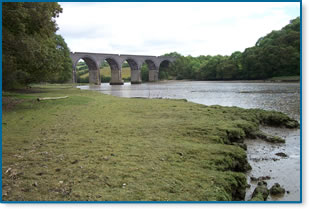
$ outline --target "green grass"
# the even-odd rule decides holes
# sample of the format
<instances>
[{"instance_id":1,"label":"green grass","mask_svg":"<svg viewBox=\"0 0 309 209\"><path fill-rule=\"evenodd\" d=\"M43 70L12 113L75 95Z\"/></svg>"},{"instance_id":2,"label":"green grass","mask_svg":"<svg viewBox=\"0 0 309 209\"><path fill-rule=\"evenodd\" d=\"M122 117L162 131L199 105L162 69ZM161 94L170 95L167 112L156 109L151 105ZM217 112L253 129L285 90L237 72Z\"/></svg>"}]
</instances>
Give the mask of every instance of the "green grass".
<instances>
[{"instance_id":1,"label":"green grass","mask_svg":"<svg viewBox=\"0 0 309 209\"><path fill-rule=\"evenodd\" d=\"M33 86L32 91L41 91L41 93L29 93L3 92L4 107L12 100L19 100L19 103L3 111L2 138L3 153L2 182L3 201L165 201L196 201L237 200L243 198L246 185L246 171L248 167L245 152L240 146L232 145L232 141L240 144L244 137L257 130L260 123L272 123L276 118L280 118L282 125L291 121L287 116L279 114L281 117L272 117L278 113L258 110L246 110L234 107L206 106L178 100L119 98L90 91L82 91L66 85ZM62 96L66 95L70 98L58 100L36 101L36 97Z\"/></svg>"},{"instance_id":2,"label":"green grass","mask_svg":"<svg viewBox=\"0 0 309 209\"><path fill-rule=\"evenodd\" d=\"M101 68L100 71L100 75L102 75L106 77L111 77L111 71L110 67L103 67L105 68ZM127 78L131 77L131 71L130 67L125 67L123 68L122 69L122 78ZM79 77L84 78L89 77L89 73L87 73L82 75Z\"/></svg>"}]
</instances>

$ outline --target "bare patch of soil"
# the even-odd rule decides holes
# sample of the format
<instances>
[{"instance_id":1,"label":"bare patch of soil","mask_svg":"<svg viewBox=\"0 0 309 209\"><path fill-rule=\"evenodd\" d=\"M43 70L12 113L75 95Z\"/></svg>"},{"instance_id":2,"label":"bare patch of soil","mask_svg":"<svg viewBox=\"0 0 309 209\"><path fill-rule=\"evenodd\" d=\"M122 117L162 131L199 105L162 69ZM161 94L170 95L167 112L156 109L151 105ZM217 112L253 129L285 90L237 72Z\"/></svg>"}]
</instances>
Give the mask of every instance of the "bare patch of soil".
<instances>
[{"instance_id":1,"label":"bare patch of soil","mask_svg":"<svg viewBox=\"0 0 309 209\"><path fill-rule=\"evenodd\" d=\"M13 109L16 105L21 103L25 100L21 99L12 97L3 97L2 100L2 110L5 111L9 111Z\"/></svg>"},{"instance_id":2,"label":"bare patch of soil","mask_svg":"<svg viewBox=\"0 0 309 209\"><path fill-rule=\"evenodd\" d=\"M25 94L31 94L38 93L42 93L47 92L42 89L44 88L26 88L24 89L18 89L10 90L10 92Z\"/></svg>"}]
</instances>

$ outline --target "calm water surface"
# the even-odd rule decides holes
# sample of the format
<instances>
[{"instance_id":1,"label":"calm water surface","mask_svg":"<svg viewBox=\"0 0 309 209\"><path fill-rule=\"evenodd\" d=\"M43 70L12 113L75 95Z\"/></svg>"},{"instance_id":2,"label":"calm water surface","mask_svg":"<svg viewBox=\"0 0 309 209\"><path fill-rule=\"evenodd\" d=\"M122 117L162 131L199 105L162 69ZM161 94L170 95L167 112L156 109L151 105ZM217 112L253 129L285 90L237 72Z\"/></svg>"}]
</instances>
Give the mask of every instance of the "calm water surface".
<instances>
[{"instance_id":1,"label":"calm water surface","mask_svg":"<svg viewBox=\"0 0 309 209\"><path fill-rule=\"evenodd\" d=\"M300 87L299 83L286 83L242 82L212 82L206 81L202 82L196 81L167 81L169 82L148 83L137 85L132 85L129 83L119 86L104 84L100 86L77 86L81 89L98 91L103 93L121 97L169 98L176 99L183 99L200 104L209 105L236 106L244 108L259 108L267 110L274 110L283 112L300 122ZM248 174L248 181L251 185L251 188L247 190L246 200L250 199L252 192L256 186L256 182L251 182L249 177L253 176L257 178L263 176L270 176L271 180L266 180L269 188L277 182L290 192L283 196L277 197L270 196L268 200L285 201L299 201L300 197L300 131L274 128L268 128L262 127L265 132L282 137L286 139L286 143L282 145L276 145L257 140L246 140L248 157L249 162L253 168ZM274 155L279 152L283 152L287 154L288 158L284 158Z\"/></svg>"}]
</instances>

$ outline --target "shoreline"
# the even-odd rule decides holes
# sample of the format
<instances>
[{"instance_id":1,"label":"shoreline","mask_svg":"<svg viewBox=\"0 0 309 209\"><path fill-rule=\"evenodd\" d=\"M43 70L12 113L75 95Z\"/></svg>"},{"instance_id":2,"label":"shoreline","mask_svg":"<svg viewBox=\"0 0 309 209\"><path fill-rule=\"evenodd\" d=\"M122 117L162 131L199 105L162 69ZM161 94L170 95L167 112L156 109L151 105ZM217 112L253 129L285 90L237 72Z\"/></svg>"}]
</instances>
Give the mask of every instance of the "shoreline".
<instances>
[{"instance_id":1,"label":"shoreline","mask_svg":"<svg viewBox=\"0 0 309 209\"><path fill-rule=\"evenodd\" d=\"M286 142L282 144L274 144L259 140L245 140L248 149L247 150L248 160L253 169L248 174L248 182L252 186L247 190L246 199L250 199L250 196L256 187L258 182L255 179L263 179L267 183L269 188L276 183L279 183L286 191L286 193L281 195L269 195L266 201L292 201L300 198L300 173L298 172L300 169L299 143L300 131L299 129L287 129L275 127L260 127L264 132L284 138ZM289 177L293 175L293 179Z\"/></svg>"},{"instance_id":2,"label":"shoreline","mask_svg":"<svg viewBox=\"0 0 309 209\"><path fill-rule=\"evenodd\" d=\"M300 83L300 80L196 80L184 79L182 80L160 80L157 82L184 82L188 81L205 82L222 82L239 83ZM150 82L146 82L144 83L148 83Z\"/></svg>"},{"instance_id":3,"label":"shoreline","mask_svg":"<svg viewBox=\"0 0 309 209\"><path fill-rule=\"evenodd\" d=\"M3 120L4 124L3 153L9 161L3 161L3 183L8 186L4 188L4 198L10 201L12 193L17 188L11 188L11 180L10 175L14 176L14 181L20 181L23 185L30 174L38 186L29 185L22 189L31 189L27 192L17 192L17 196L23 195L26 200L32 199L26 193L35 193L40 191L42 185L49 187L55 187L44 181L39 177L43 176L51 180L47 175L34 175L29 173L31 167L21 167L23 174L13 175L12 169L16 169L8 162L16 162L16 157L10 155L25 141L21 141L14 145L4 138L17 139L13 129L18 135L20 126L11 127L10 121L17 117L30 117L34 114L40 114L51 117L50 128L38 122L46 119L40 117L28 121L28 125L36 124L35 129L44 129L44 133L29 133L33 138L44 137L37 142L32 141L36 147L39 143L40 153L48 152L52 156L55 151L60 154L63 150L58 150L53 144L64 146L64 150L71 152L71 148L57 140L50 144L50 138L65 138L68 143L88 145L94 143L95 147L102 143L109 147L111 153L118 149L117 155L130 159L127 163L140 167L138 158L130 156L131 151L125 152L127 145L133 149L132 144L140 147L134 151L141 154L145 148L153 148L159 153L151 153L159 162L149 159L152 164L150 171L140 168L133 172L137 177L142 173L148 175L152 171L175 180L179 178L174 186L166 188L161 188L157 191L159 195L155 201L161 201L160 195L172 198L179 198L183 201L187 200L180 191L188 185L180 182L190 181L188 189L199 190L191 199L201 201L227 201L244 199L244 194L247 184L244 172L249 169L243 144L243 140L247 137L255 137L260 134L258 126L261 123L271 125L297 126L296 122L281 113L259 110L247 110L242 108L198 105L194 103L169 99L164 101L157 99L148 100L117 98L99 93L74 89L53 89L53 85L48 85L45 93L34 93L25 98L21 93L17 96L27 101L16 105L17 116L10 111L4 113ZM78 135L72 135L71 130L79 130L74 127L68 127L66 123L77 117L82 124L103 125L105 120L96 117L98 111L110 120L100 132L105 133L101 135L91 128L94 133L77 132L89 139L92 134L95 139L83 142ZM71 198L78 198L78 190L70 180L64 185L56 182L56 187L72 189L69 195L57 196L52 200ZM69 98L65 100L53 101L46 101L39 103L33 103L33 99L39 95L47 96L55 95L60 96L69 93ZM75 165L88 159L70 159L66 159L66 164L78 173L81 168L77 169ZM20 151L17 155L23 156L26 165L35 159L30 160L32 155L27 156L27 151ZM123 171L118 174L122 176L127 167L119 166L116 170ZM186 177L192 175L195 169L197 178L193 181ZM133 118L134 124L139 127L138 131L130 129ZM103 160L108 162L115 156L103 156ZM178 176L172 170L181 169L183 175ZM64 127L56 127L57 132L52 130L59 121ZM106 180L115 190L119 189L117 185L113 185L110 180ZM136 182L125 182L120 188L128 186ZM123 201L133 199L125 193ZM67 114L59 119L59 114L65 114L69 109L72 114ZM193 171L182 170L183 165L189 167ZM160 112L148 112L148 110L158 108ZM57 116L50 115L49 110L54 110ZM88 199L83 194L79 194L81 200ZM28 136L18 136L26 140L31 140ZM114 140L120 143L118 148L114 146ZM96 108L98 104L103 105L103 110ZM142 166L148 167L148 163L141 161ZM95 113L90 112L89 105L97 112ZM195 184L201 184L202 189L197 189ZM63 136L63 131L67 132L70 137ZM102 199L103 195L93 198L97 200ZM116 163L122 163L122 159L116 159ZM220 191L217 193L212 187L217 187ZM120 132L116 135L110 135L114 131ZM148 192L153 193L157 188L153 188ZM151 128L144 123L154 124ZM116 118L111 117L110 112L115 114ZM153 133L153 129L157 129L161 131ZM54 162L50 162L50 166L55 167ZM125 146L121 145L126 137ZM162 142L168 149L161 147ZM112 140L107 139L112 136L116 139ZM44 148L46 141L50 145ZM165 153L162 157L157 155L161 153ZM137 187L131 191L139 191ZM104 142L98 139L104 137ZM48 156L48 161L54 161ZM92 160L98 160L96 155ZM153 197L145 199L151 201ZM81 123L76 123L77 128ZM53 171L47 168L43 170ZM66 168L54 168L62 170ZM141 182L147 183L147 179ZM205 185L215 184L209 187ZM8 152L5 148L12 150ZM13 99L16 96L10 95ZM110 195L111 199L116 198ZM41 109L42 104L45 109ZM65 126L67 130L62 130ZM200 196L200 192L205 196ZM56 170L57 175L61 176ZM147 185L151 187L148 181ZM14 146L9 148L8 145ZM113 126L117 124L117 128ZM171 185L170 181L167 185Z\"/></svg>"},{"instance_id":4,"label":"shoreline","mask_svg":"<svg viewBox=\"0 0 309 209\"><path fill-rule=\"evenodd\" d=\"M270 184L274 184L274 179L276 179L283 187L288 189L287 194L279 196L275 196L271 195L268 196L267 201L291 201L299 199L299 190L300 186L299 186L299 182L295 182L292 186L287 179L283 180L285 178L283 174L279 174L275 171L282 169L275 164L279 163L275 163L274 167L278 167L271 173L267 172L257 174L253 176L251 175L252 178L263 179ZM245 144L249 146L251 151L252 149L256 151L256 147L260 147L259 143L266 145L260 149L264 151L265 147L286 147L291 145L289 141L290 141L288 136L284 135L283 136L279 130L279 135L283 138L287 140L287 143L281 144L275 144L263 141L259 139L260 143L255 142L258 140L245 139L247 142L251 141L248 145L245 141ZM290 161L289 157L281 159L276 156L271 158L268 156L260 156L258 160L256 157L253 162L252 160L248 159L251 166L251 163L255 164L255 161L264 161L263 166L270 166L266 163L271 164L268 159L273 159L273 161L277 161L284 167L280 161ZM250 200L250 198L253 192L256 187L258 182L250 180L250 176L248 174L248 182L251 186L246 195L246 201ZM250 173L254 173L262 167L255 165ZM170 82L168 80L164 81L159 82L161 83L186 82L192 82L190 81L174 81ZM284 133L290 132L290 129L280 129ZM253 140L256 145L254 147L250 147ZM278 135L278 131L273 133L274 137ZM128 97L131 98L148 98L146 97ZM165 97L155 97L155 99L162 99ZM250 154L247 150L247 152L249 158ZM299 122L299 117L298 119L294 118ZM271 134L267 130L266 133ZM292 176L294 173L290 171ZM249 107L244 109L250 109ZM296 150L294 153L298 153ZM271 185L268 185L269 189ZM294 185L298 185L296 188ZM178 100L183 100L182 98ZM298 133L298 138L300 137ZM267 127L270 128L272 129L272 127ZM197 102L191 101L195 103ZM294 154L291 156L295 156ZM265 180L265 176L267 177ZM204 104L207 106L209 105ZM284 151L285 149L281 150ZM286 169L289 170L289 168ZM214 82L217 83L219 82ZM164 98L167 99L169 98ZM296 172L297 174L297 169Z\"/></svg>"},{"instance_id":5,"label":"shoreline","mask_svg":"<svg viewBox=\"0 0 309 209\"><path fill-rule=\"evenodd\" d=\"M300 83L300 81L288 80L277 80L273 81L269 80L194 80L184 79L182 80L160 80L154 83L156 83L157 84L169 82L206 82L223 83ZM89 83L76 83L76 87L77 86L89 85ZM149 84L154 82L144 81L140 84ZM109 84L109 82L101 82L101 84ZM127 83L131 84L130 80L126 82L124 82L124 84Z\"/></svg>"}]
</instances>

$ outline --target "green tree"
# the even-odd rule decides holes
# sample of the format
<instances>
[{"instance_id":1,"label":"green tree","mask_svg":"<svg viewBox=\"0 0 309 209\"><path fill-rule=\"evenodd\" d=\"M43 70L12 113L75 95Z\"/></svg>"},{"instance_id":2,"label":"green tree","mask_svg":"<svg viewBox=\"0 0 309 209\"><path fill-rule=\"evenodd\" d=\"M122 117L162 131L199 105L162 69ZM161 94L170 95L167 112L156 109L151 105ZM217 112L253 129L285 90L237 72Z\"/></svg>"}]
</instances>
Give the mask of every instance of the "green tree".
<instances>
[{"instance_id":1,"label":"green tree","mask_svg":"<svg viewBox=\"0 0 309 209\"><path fill-rule=\"evenodd\" d=\"M149 81L149 71L148 67L146 63L143 63L142 67L141 68L141 73L142 81Z\"/></svg>"},{"instance_id":2,"label":"green tree","mask_svg":"<svg viewBox=\"0 0 309 209\"><path fill-rule=\"evenodd\" d=\"M3 37L2 43L3 51L3 88L7 89L20 87L32 83L49 81L56 77L62 81L66 80L68 77L69 62L68 49L61 36L55 35L55 33L58 29L55 20L63 10L58 3L54 2L5 2L3 5L3 13L2 17L3 23L2 33Z\"/></svg>"},{"instance_id":3,"label":"green tree","mask_svg":"<svg viewBox=\"0 0 309 209\"><path fill-rule=\"evenodd\" d=\"M53 68L52 66L54 72L50 77L48 81L52 82L63 83L71 80L72 76L72 62L70 58L70 51L66 43L61 35L55 35L54 38L56 46L55 48L53 47L54 52L50 55L53 60Z\"/></svg>"},{"instance_id":4,"label":"green tree","mask_svg":"<svg viewBox=\"0 0 309 209\"><path fill-rule=\"evenodd\" d=\"M300 18L298 18L291 20L289 24L278 31L273 31L265 36L260 38L256 43L255 47L247 48L243 54L243 60L242 64L245 71L246 77L249 79L263 79L276 76L283 76L300 75Z\"/></svg>"}]
</instances>

